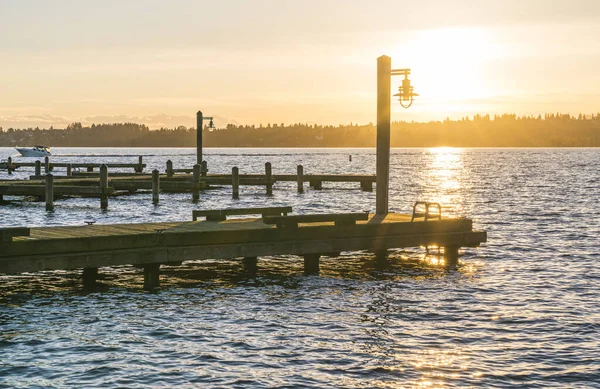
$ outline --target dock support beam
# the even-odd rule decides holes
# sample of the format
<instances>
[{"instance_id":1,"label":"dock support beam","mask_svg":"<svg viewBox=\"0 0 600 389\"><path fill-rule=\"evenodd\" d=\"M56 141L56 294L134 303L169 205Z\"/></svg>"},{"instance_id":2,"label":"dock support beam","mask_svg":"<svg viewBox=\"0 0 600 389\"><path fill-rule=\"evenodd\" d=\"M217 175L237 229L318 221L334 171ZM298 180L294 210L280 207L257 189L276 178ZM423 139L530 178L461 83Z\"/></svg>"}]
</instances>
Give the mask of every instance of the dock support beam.
<instances>
[{"instance_id":1,"label":"dock support beam","mask_svg":"<svg viewBox=\"0 0 600 389\"><path fill-rule=\"evenodd\" d=\"M459 253L458 254L459 247L457 246L446 246L444 249L444 255L446 262L446 266L451 267L455 267L458 265L458 261Z\"/></svg>"},{"instance_id":2,"label":"dock support beam","mask_svg":"<svg viewBox=\"0 0 600 389\"><path fill-rule=\"evenodd\" d=\"M167 177L173 177L174 174L173 169L173 163L169 158L166 163L166 171Z\"/></svg>"},{"instance_id":3,"label":"dock support beam","mask_svg":"<svg viewBox=\"0 0 600 389\"><path fill-rule=\"evenodd\" d=\"M196 128L197 136L197 164L201 164L203 160L202 158L203 146L203 136L202 132L203 126L203 115L201 111L197 111L197 124Z\"/></svg>"},{"instance_id":4,"label":"dock support beam","mask_svg":"<svg viewBox=\"0 0 600 389\"><path fill-rule=\"evenodd\" d=\"M297 187L298 193L303 193L304 189L304 176L303 167L302 165L298 165L297 168Z\"/></svg>"},{"instance_id":5,"label":"dock support beam","mask_svg":"<svg viewBox=\"0 0 600 389\"><path fill-rule=\"evenodd\" d=\"M108 168L106 164L102 164L100 167L100 178L99 182L101 191L100 201L101 209L106 210L108 207L108 197L107 193L108 183Z\"/></svg>"},{"instance_id":6,"label":"dock support beam","mask_svg":"<svg viewBox=\"0 0 600 389\"><path fill-rule=\"evenodd\" d=\"M143 265L144 279L144 290L152 290L160 285L159 279L160 271L160 263L152 263Z\"/></svg>"},{"instance_id":7,"label":"dock support beam","mask_svg":"<svg viewBox=\"0 0 600 389\"><path fill-rule=\"evenodd\" d=\"M35 163L35 176L37 177L41 177L41 162L40 160L36 160Z\"/></svg>"},{"instance_id":8,"label":"dock support beam","mask_svg":"<svg viewBox=\"0 0 600 389\"><path fill-rule=\"evenodd\" d=\"M200 165L196 163L193 167L193 183L192 196L192 200L194 203L198 202L199 198L200 179L201 169Z\"/></svg>"},{"instance_id":9,"label":"dock support beam","mask_svg":"<svg viewBox=\"0 0 600 389\"><path fill-rule=\"evenodd\" d=\"M266 194L270 196L271 194L272 196L272 189L273 185L272 180L272 165L270 162L266 162L265 165L265 173L267 181L266 188Z\"/></svg>"},{"instance_id":10,"label":"dock support beam","mask_svg":"<svg viewBox=\"0 0 600 389\"><path fill-rule=\"evenodd\" d=\"M387 56L382 56L377 59L377 121L376 178L376 215L386 215L388 212L388 198L390 147L391 93L391 58Z\"/></svg>"},{"instance_id":11,"label":"dock support beam","mask_svg":"<svg viewBox=\"0 0 600 389\"><path fill-rule=\"evenodd\" d=\"M98 276L98 268L96 267L92 267L88 268L83 268L82 279L84 288L90 288L95 286Z\"/></svg>"},{"instance_id":12,"label":"dock support beam","mask_svg":"<svg viewBox=\"0 0 600 389\"><path fill-rule=\"evenodd\" d=\"M238 200L239 196L239 170L237 166L232 167L232 186L233 198Z\"/></svg>"},{"instance_id":13,"label":"dock support beam","mask_svg":"<svg viewBox=\"0 0 600 389\"><path fill-rule=\"evenodd\" d=\"M54 208L53 204L54 198L53 181L53 175L51 174L47 174L45 178L45 195L46 207L46 211L52 211Z\"/></svg>"},{"instance_id":14,"label":"dock support beam","mask_svg":"<svg viewBox=\"0 0 600 389\"><path fill-rule=\"evenodd\" d=\"M305 254L304 257L304 274L307 275L311 275L318 274L320 270L319 266L320 254Z\"/></svg>"},{"instance_id":15,"label":"dock support beam","mask_svg":"<svg viewBox=\"0 0 600 389\"><path fill-rule=\"evenodd\" d=\"M257 262L258 258L256 257L244 257L243 260L243 264L245 272L249 275L255 275L257 272Z\"/></svg>"},{"instance_id":16,"label":"dock support beam","mask_svg":"<svg viewBox=\"0 0 600 389\"><path fill-rule=\"evenodd\" d=\"M153 204L158 204L159 202L160 181L159 171L155 168L152 172L152 198Z\"/></svg>"}]
</instances>

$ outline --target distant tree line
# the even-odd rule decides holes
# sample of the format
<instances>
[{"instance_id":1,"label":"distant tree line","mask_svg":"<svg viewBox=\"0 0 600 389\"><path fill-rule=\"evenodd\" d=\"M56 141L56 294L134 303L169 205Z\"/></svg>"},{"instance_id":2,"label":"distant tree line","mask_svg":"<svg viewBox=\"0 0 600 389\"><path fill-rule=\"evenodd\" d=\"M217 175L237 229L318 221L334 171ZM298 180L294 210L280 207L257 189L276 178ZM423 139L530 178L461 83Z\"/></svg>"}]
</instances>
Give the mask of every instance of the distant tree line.
<instances>
[{"instance_id":1,"label":"distant tree line","mask_svg":"<svg viewBox=\"0 0 600 389\"><path fill-rule=\"evenodd\" d=\"M423 122L393 122L391 128L391 147L430 147L443 146L466 147L600 147L600 114L593 115L547 114L543 116L519 116L512 114L497 115L493 117L486 115L476 115L472 118L465 117L459 120L451 120ZM65 129L15 128L0 129L0 146L28 146L39 144L55 147L195 147L196 129L183 126L153 130L142 124L130 123L96 124L84 126L80 123L73 123ZM333 126L300 123L288 125L282 124L254 125L230 125L222 129L211 130L204 128L203 133L205 146L210 147L374 147L376 140L376 127L372 123L365 125L352 124Z\"/></svg>"}]
</instances>

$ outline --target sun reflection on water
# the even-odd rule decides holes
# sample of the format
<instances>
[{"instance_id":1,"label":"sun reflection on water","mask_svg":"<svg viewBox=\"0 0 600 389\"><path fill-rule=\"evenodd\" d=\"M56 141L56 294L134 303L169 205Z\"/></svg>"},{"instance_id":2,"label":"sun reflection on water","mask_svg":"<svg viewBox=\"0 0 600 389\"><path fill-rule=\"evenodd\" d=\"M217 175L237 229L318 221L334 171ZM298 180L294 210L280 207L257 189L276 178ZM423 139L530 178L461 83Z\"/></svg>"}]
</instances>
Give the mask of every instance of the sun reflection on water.
<instances>
[{"instance_id":1,"label":"sun reflection on water","mask_svg":"<svg viewBox=\"0 0 600 389\"><path fill-rule=\"evenodd\" d=\"M427 164L424 168L427 192L425 200L440 203L443 209L443 213L449 216L464 216L464 199L463 192L464 188L463 175L463 149L459 148L445 147L425 149L426 158Z\"/></svg>"}]
</instances>

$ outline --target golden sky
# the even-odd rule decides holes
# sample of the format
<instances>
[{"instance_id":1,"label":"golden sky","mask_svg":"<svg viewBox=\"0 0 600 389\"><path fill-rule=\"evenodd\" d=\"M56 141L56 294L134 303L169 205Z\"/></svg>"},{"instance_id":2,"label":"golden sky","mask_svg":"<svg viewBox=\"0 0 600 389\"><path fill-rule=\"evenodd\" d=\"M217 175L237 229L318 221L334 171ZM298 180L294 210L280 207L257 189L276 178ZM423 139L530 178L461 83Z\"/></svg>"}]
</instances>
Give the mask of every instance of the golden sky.
<instances>
[{"instance_id":1,"label":"golden sky","mask_svg":"<svg viewBox=\"0 0 600 389\"><path fill-rule=\"evenodd\" d=\"M155 127L193 124L196 110L219 117L221 126L229 121L244 124L310 122L324 124L375 122L375 92L376 58L384 53L392 57L394 68L411 67L414 91L422 95L408 111L394 104L393 120L428 121L484 113L536 114L545 112L592 113L600 112L600 0L455 0L424 0L412 2L372 0L277 0L161 1L145 0L64 1L0 0L0 126L64 126L72 121L93 122L137 121ZM392 81L395 89L400 79Z\"/></svg>"}]
</instances>

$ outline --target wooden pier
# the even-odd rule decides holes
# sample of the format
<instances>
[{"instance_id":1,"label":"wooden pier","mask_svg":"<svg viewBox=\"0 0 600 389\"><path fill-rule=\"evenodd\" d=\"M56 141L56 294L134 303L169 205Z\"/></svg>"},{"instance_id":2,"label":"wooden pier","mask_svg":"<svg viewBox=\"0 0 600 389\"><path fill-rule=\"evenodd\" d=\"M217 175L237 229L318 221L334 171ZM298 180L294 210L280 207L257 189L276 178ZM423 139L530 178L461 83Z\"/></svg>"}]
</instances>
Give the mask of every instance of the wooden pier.
<instances>
[{"instance_id":1,"label":"wooden pier","mask_svg":"<svg viewBox=\"0 0 600 389\"><path fill-rule=\"evenodd\" d=\"M50 270L83 269L84 284L91 286L95 281L99 268L126 265L141 266L144 270L144 285L148 290L159 285L159 269L162 264L177 265L189 260L241 258L248 270L256 271L257 257L280 255L295 255L303 257L305 274L318 273L321 256L336 257L342 252L363 250L374 253L379 263L386 262L387 249L436 245L445 247L447 265L457 265L459 247L475 247L486 241L486 232L472 230L472 221L468 219L442 218L438 220L411 220L412 215L388 214L383 216L364 213L289 216L290 207L269 208L222 210L195 212L194 219L204 217L208 220L155 223L0 229L0 273L9 274ZM259 214L262 218L227 219L228 215Z\"/></svg>"}]
</instances>

